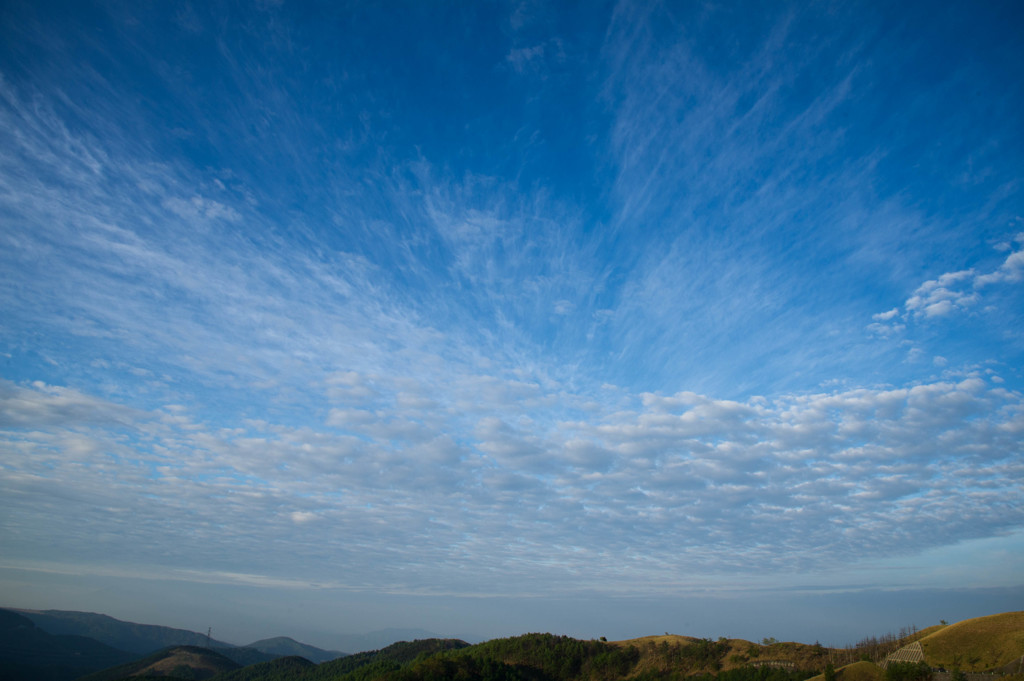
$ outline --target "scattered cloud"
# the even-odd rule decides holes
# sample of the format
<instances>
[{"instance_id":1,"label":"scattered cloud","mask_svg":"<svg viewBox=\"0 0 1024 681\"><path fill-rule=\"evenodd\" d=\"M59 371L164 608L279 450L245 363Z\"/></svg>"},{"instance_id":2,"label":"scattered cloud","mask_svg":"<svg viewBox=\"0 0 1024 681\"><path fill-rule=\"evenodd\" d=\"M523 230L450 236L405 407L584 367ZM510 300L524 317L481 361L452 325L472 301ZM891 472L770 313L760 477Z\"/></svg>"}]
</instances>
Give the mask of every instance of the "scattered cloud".
<instances>
[{"instance_id":1,"label":"scattered cloud","mask_svg":"<svg viewBox=\"0 0 1024 681\"><path fill-rule=\"evenodd\" d=\"M977 278L973 270L965 270L956 272L944 274L935 280L926 281L915 291L913 296L906 301L905 308L909 314L915 317L938 317L945 316L956 310L965 310L976 302L978 297L973 291L969 293L957 289L962 289L964 283L974 282Z\"/></svg>"},{"instance_id":2,"label":"scattered cloud","mask_svg":"<svg viewBox=\"0 0 1024 681\"><path fill-rule=\"evenodd\" d=\"M891 320L896 317L899 313L899 308L893 308L891 310L873 315L872 318L876 321L887 321Z\"/></svg>"},{"instance_id":3,"label":"scattered cloud","mask_svg":"<svg viewBox=\"0 0 1024 681\"><path fill-rule=\"evenodd\" d=\"M875 323L869 325L868 329L881 335L892 335L904 330L908 321L925 321L968 312L978 307L986 288L1000 284L1013 284L1024 280L1024 249L1012 251L997 269L983 274L971 269L945 273L935 279L926 281L915 290L912 296L905 301L903 309L897 308L871 316ZM1017 235L1014 240L1017 244L1024 244L1024 235Z\"/></svg>"},{"instance_id":4,"label":"scattered cloud","mask_svg":"<svg viewBox=\"0 0 1024 681\"><path fill-rule=\"evenodd\" d=\"M998 269L990 273L977 276L974 281L974 287L979 288L993 284L1002 283L1018 283L1024 280L1024 248L1011 252ZM1024 233L1019 233L1013 240L1020 246L1024 246Z\"/></svg>"}]
</instances>

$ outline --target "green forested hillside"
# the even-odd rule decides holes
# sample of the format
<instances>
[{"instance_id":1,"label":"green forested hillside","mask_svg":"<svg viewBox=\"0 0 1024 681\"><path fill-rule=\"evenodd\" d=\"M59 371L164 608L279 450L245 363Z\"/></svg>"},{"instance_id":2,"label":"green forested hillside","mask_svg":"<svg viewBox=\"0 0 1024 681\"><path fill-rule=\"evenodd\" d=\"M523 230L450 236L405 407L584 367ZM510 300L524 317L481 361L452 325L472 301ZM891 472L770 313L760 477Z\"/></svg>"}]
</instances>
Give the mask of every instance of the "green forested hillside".
<instances>
[{"instance_id":1,"label":"green forested hillside","mask_svg":"<svg viewBox=\"0 0 1024 681\"><path fill-rule=\"evenodd\" d=\"M492 640L466 649L463 654L479 661L495 660L521 670L527 670L543 679L566 680L580 678L600 680L620 678L633 668L639 658L639 651L633 646L621 647L593 640L587 641L548 634L528 634L523 636Z\"/></svg>"},{"instance_id":2,"label":"green forested hillside","mask_svg":"<svg viewBox=\"0 0 1024 681\"><path fill-rule=\"evenodd\" d=\"M290 656L256 664L240 669L219 674L214 677L219 681L299 681L308 677L308 672L315 669L316 665L303 657Z\"/></svg>"},{"instance_id":3,"label":"green forested hillside","mask_svg":"<svg viewBox=\"0 0 1024 681\"><path fill-rule=\"evenodd\" d=\"M427 657L446 651L457 650L468 646L466 642L455 639L428 639L416 641L396 643L377 651L359 653L321 664L301 678L305 681L315 681L341 679L348 681L368 681L384 677L398 671L418 659Z\"/></svg>"}]
</instances>

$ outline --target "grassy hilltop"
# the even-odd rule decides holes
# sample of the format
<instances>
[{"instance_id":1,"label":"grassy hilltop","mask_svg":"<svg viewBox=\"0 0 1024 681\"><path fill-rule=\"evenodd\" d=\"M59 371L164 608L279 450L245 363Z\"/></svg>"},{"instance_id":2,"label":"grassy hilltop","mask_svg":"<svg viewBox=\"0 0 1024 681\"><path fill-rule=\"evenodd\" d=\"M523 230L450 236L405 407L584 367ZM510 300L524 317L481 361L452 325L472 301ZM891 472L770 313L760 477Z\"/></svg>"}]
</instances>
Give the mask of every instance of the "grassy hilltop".
<instances>
[{"instance_id":1,"label":"grassy hilltop","mask_svg":"<svg viewBox=\"0 0 1024 681\"><path fill-rule=\"evenodd\" d=\"M983 671L1002 667L1020 658L1024 651L1024 612L1010 612L966 620L943 627L920 640L926 661L932 666L948 668L959 667L966 671Z\"/></svg>"},{"instance_id":2,"label":"grassy hilltop","mask_svg":"<svg viewBox=\"0 0 1024 681\"><path fill-rule=\"evenodd\" d=\"M140 677L163 677L169 679L181 678L193 680L198 679L207 679L226 672L239 669L241 665L210 649L193 646L177 646L149 655L133 662L118 666L82 677L79 681L116 681L127 678L136 679Z\"/></svg>"}]
</instances>

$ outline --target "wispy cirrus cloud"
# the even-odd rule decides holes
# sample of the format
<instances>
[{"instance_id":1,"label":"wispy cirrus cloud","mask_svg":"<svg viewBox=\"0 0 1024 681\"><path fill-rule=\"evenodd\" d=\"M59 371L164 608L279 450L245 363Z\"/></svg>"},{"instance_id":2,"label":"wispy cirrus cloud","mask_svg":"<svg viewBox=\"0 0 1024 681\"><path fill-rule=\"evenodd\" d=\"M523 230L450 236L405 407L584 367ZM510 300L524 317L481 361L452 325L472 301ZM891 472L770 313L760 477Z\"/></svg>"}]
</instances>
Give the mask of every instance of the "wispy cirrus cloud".
<instances>
[{"instance_id":1,"label":"wispy cirrus cloud","mask_svg":"<svg viewBox=\"0 0 1024 681\"><path fill-rule=\"evenodd\" d=\"M609 156L615 159L612 198L621 248L635 260L613 306L615 323L603 330L625 365L719 394L732 390L748 394L779 389L782 378L819 367L828 374L850 359L834 351L818 354L813 348L830 347L829 337L855 321L844 317L843 281L866 268L885 273L890 262L863 262L860 255L878 232L892 233L902 210L885 215L873 205L866 216L862 193L877 165L879 150L860 144L859 131L850 128L848 114L871 87L859 55L866 47L856 40L844 41L842 51L826 40L793 40L809 17L783 13L746 22L744 39L712 56L692 49L702 40L673 40L656 26L671 26L688 35L714 38L722 8L691 12L656 3L643 8L620 2L611 22L604 52L608 67L604 95L615 115L609 137ZM700 367L714 364L720 373L711 375ZM633 243L645 244L642 250L630 251Z\"/></svg>"}]
</instances>

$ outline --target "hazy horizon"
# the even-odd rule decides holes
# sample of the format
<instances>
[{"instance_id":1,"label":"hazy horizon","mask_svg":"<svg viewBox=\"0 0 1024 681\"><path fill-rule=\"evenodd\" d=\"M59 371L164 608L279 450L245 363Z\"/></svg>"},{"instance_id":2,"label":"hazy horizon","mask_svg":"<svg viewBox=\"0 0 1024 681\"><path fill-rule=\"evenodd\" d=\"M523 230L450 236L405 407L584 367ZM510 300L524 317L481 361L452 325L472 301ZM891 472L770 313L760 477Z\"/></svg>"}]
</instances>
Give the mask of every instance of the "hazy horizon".
<instances>
[{"instance_id":1,"label":"hazy horizon","mask_svg":"<svg viewBox=\"0 0 1024 681\"><path fill-rule=\"evenodd\" d=\"M866 635L1024 608L1024 201L1024 69L1021 3L393 2L130 3L9 1L0 8L0 599L14 607L99 611L124 619L219 633L232 643L283 634L327 648L331 635L402 626L475 639L537 631L616 639L659 633L851 643Z\"/></svg>"},{"instance_id":2,"label":"hazy horizon","mask_svg":"<svg viewBox=\"0 0 1024 681\"><path fill-rule=\"evenodd\" d=\"M855 646L861 639L963 620L1015 610L1024 600L1024 587L1011 588L889 591L853 589L832 594L799 593L748 594L742 598L694 596L660 600L612 599L597 596L555 600L554 604L492 598L487 607L501 610L506 618L501 624L480 610L479 603L456 598L443 603L431 598L368 598L348 600L346 610L331 617L331 600L306 594L293 600L230 587L228 593L192 586L174 591L174 600L161 598L161 594L133 592L129 601L99 589L90 594L50 596L50 602L77 603L78 607L38 607L48 596L36 595L32 605L0 604L4 607L82 611L106 614L124 621L178 628L202 634L210 627L212 638L238 646L283 635L323 649L352 653L375 648L345 649L344 640L392 629L418 630L432 636L461 639L471 643L535 632L567 635L583 639L623 640L667 633L713 639L728 637L760 642L765 638L838 647ZM433 622L440 630L418 627L421 622ZM5 571L4 586L11 584L9 571ZM437 618L436 610L445 610L446 617ZM119 611L115 614L103 607L112 605ZM389 623L406 617L405 624ZM461 623L450 625L455 615ZM359 620L369 623L361 630ZM219 602L209 605L211 596Z\"/></svg>"}]
</instances>

